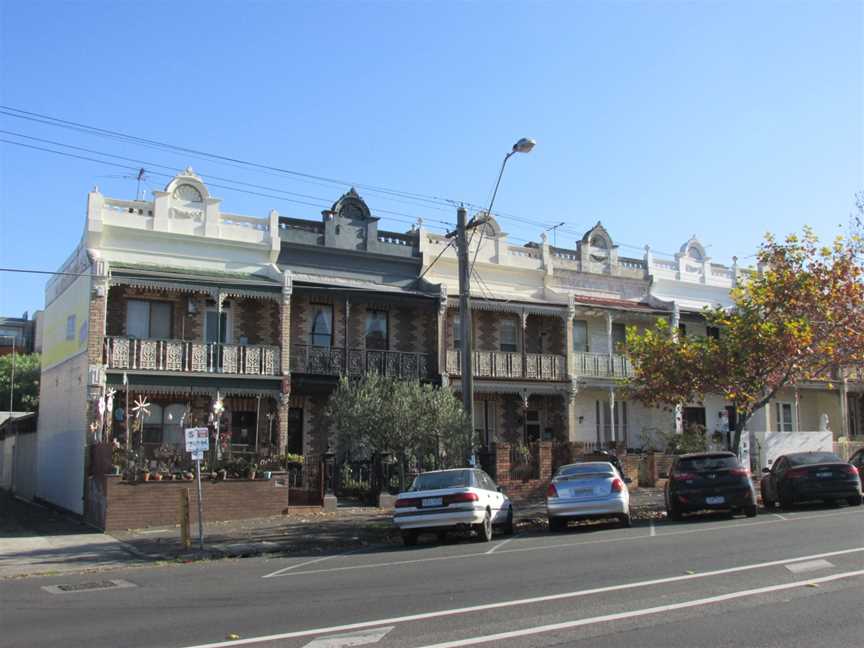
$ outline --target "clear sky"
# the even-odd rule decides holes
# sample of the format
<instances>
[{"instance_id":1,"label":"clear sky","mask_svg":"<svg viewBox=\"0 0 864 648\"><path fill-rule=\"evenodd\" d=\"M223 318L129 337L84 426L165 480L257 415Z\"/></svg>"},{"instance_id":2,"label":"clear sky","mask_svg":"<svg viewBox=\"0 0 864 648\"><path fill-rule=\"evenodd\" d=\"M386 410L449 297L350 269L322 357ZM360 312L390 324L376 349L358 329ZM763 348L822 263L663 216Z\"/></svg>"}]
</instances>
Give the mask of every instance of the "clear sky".
<instances>
[{"instance_id":1,"label":"clear sky","mask_svg":"<svg viewBox=\"0 0 864 648\"><path fill-rule=\"evenodd\" d=\"M811 223L826 238L847 224L856 193L864 187L864 1L764 2L309 2L59 2L0 0L0 105L351 183L481 203L487 202L502 158L519 136L536 138L535 151L510 160L494 210L517 217L500 219L514 239L537 239L543 228L564 221L568 228L556 234L559 247L567 246L600 219L626 255L641 256L644 244L670 254L695 233L717 263L752 255L766 230L783 235ZM54 270L81 239L87 191L97 183L105 195L133 199L137 185L126 170L0 142L0 266ZM135 159L155 173L155 163L179 169L190 163L200 174L267 186L273 198L214 188L226 211L263 216L273 207L286 216L315 218L349 186L251 170L0 115L0 138L58 150L59 146L20 138L21 134ZM406 230L417 215L436 227L455 220L455 209L360 189L386 229ZM43 307L45 278L0 273L0 314L16 315ZM152 174L145 188L161 189L166 179ZM272 190L310 195L303 199Z\"/></svg>"}]
</instances>

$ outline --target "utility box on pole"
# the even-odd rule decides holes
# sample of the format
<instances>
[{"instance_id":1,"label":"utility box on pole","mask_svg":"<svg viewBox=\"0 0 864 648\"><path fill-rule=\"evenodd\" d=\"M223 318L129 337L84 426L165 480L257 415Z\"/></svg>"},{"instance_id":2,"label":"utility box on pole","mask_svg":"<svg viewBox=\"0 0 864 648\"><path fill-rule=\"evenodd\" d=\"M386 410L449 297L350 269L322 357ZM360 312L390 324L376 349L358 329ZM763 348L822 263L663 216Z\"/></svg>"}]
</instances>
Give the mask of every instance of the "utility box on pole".
<instances>
[{"instance_id":1,"label":"utility box on pole","mask_svg":"<svg viewBox=\"0 0 864 648\"><path fill-rule=\"evenodd\" d=\"M466 228L466 219L467 213L465 207L459 207L457 211L457 236L459 279L460 309L461 365L461 381L463 406L471 426L471 457L474 461L475 440L474 436L473 359L472 329L470 299L470 275L471 269Z\"/></svg>"}]
</instances>

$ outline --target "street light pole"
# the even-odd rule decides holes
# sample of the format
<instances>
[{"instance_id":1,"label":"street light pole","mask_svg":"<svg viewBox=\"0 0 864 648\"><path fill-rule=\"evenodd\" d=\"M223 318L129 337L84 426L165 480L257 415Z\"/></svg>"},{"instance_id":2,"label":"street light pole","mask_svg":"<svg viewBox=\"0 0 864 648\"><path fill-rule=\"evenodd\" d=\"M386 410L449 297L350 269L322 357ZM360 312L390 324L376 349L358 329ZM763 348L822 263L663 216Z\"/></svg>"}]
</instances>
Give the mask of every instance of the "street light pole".
<instances>
[{"instance_id":1,"label":"street light pole","mask_svg":"<svg viewBox=\"0 0 864 648\"><path fill-rule=\"evenodd\" d=\"M471 457L474 458L474 419L473 396L473 355L471 314L470 305L470 267L466 228L466 209L461 205L457 211L457 241L459 274L461 361L460 365L463 406L471 426Z\"/></svg>"},{"instance_id":2,"label":"street light pole","mask_svg":"<svg viewBox=\"0 0 864 648\"><path fill-rule=\"evenodd\" d=\"M475 444L473 385L473 347L470 302L470 277L473 265L469 258L467 230L480 224L473 219L466 224L467 211L461 205L457 210L457 223L456 240L459 271L460 321L461 380L463 407L471 426L471 462L476 463ZM529 153L537 143L531 138L522 138L513 145L512 150L505 155L486 214L486 218L491 217L492 209L507 161L516 153Z\"/></svg>"}]
</instances>

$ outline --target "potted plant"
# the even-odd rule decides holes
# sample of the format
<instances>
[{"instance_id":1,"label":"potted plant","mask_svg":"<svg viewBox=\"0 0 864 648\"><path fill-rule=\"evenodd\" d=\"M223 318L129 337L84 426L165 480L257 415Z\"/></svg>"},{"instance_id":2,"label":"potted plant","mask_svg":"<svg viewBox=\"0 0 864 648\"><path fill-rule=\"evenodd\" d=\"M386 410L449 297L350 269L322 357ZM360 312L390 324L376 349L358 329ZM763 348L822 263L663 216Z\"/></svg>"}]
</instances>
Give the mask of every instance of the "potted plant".
<instances>
[{"instance_id":1,"label":"potted plant","mask_svg":"<svg viewBox=\"0 0 864 648\"><path fill-rule=\"evenodd\" d=\"M247 469L247 478L253 481L256 477L257 468L257 464L253 463L250 463Z\"/></svg>"},{"instance_id":2,"label":"potted plant","mask_svg":"<svg viewBox=\"0 0 864 648\"><path fill-rule=\"evenodd\" d=\"M145 467L141 470L141 471L140 475L143 482L148 482L150 478L150 473L149 468Z\"/></svg>"},{"instance_id":3,"label":"potted plant","mask_svg":"<svg viewBox=\"0 0 864 648\"><path fill-rule=\"evenodd\" d=\"M157 472L153 474L153 480L156 481L162 481L163 479L163 475L161 472Z\"/></svg>"}]
</instances>

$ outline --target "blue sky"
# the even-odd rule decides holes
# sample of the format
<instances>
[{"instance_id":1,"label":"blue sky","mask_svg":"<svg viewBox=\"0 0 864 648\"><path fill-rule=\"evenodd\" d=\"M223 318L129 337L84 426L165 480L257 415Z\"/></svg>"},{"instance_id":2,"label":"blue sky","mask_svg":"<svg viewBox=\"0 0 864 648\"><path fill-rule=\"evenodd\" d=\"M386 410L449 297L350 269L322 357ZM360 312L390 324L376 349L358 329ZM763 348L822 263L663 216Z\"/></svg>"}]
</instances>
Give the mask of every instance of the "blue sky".
<instances>
[{"instance_id":1,"label":"blue sky","mask_svg":"<svg viewBox=\"0 0 864 648\"><path fill-rule=\"evenodd\" d=\"M848 221L856 193L864 189L864 2L320 2L56 2L0 0L0 104L183 146L346 181L480 203L488 201L501 159L519 136L539 141L533 153L511 159L495 206L513 239L537 239L542 228L564 221L568 228L557 235L558 246L567 246L600 219L626 255L641 256L644 244L670 254L695 233L718 263L752 255L766 230L783 235L810 223L822 237L833 237ZM81 238L87 191L96 183L106 195L132 199L136 185L122 169L0 143L0 266L54 270ZM205 178L214 175L316 197L309 205L215 188L227 212L265 215L272 207L289 216L314 219L349 186L253 171L0 115L0 138L31 143L13 132L177 168L190 164ZM417 215L440 227L456 219L452 207L396 199L360 189L387 229L405 230ZM0 273L0 314L15 315L42 307L44 278ZM160 189L166 180L153 175L146 187Z\"/></svg>"}]
</instances>

